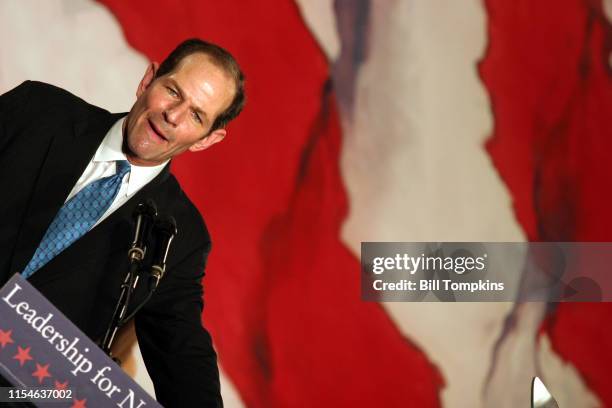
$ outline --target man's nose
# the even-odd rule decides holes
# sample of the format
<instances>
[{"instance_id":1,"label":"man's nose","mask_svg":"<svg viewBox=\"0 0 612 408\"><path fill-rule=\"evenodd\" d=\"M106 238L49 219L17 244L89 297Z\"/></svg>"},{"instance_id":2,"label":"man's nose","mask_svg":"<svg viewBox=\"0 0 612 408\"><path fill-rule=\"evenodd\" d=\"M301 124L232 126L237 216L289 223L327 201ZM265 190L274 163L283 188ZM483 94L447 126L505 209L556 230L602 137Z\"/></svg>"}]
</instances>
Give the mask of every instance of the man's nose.
<instances>
[{"instance_id":1,"label":"man's nose","mask_svg":"<svg viewBox=\"0 0 612 408\"><path fill-rule=\"evenodd\" d=\"M176 104L169 107L163 111L163 114L165 121L173 126L178 126L184 115L186 111L186 104L183 102L181 102Z\"/></svg>"}]
</instances>

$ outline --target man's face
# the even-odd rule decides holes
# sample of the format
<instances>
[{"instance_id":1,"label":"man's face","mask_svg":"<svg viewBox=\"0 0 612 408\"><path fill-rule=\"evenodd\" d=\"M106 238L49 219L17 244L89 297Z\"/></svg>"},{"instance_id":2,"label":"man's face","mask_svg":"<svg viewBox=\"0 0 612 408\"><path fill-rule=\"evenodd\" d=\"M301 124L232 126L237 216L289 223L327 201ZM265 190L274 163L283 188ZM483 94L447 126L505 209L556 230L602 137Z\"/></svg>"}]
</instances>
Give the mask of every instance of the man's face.
<instances>
[{"instance_id":1,"label":"man's face","mask_svg":"<svg viewBox=\"0 0 612 408\"><path fill-rule=\"evenodd\" d=\"M219 129L207 134L216 117L230 105L235 91L234 81L220 68L210 62L209 57L201 53L196 53L185 57L172 72L158 78L154 79L158 64L150 65L137 90L137 100L130 111L124 126L124 147L129 161L133 164L143 166L151 166L160 164L186 150L197 151L205 149L222 140L225 135L225 129Z\"/></svg>"}]
</instances>

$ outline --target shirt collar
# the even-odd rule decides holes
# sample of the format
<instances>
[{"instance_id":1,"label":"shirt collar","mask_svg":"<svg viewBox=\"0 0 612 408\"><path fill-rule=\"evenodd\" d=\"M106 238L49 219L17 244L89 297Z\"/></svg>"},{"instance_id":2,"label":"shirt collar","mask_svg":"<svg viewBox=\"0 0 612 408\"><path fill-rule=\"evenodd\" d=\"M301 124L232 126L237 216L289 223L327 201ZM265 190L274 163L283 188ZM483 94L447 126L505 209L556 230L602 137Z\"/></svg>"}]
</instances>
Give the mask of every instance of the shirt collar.
<instances>
[{"instance_id":1,"label":"shirt collar","mask_svg":"<svg viewBox=\"0 0 612 408\"><path fill-rule=\"evenodd\" d=\"M123 140L123 125L126 119L125 115L116 122L107 133L94 155L93 162L112 162L120 160L128 160L122 150ZM156 166L141 166L131 165L131 170L128 180L127 196L131 196L156 177L165 167L169 160Z\"/></svg>"}]
</instances>

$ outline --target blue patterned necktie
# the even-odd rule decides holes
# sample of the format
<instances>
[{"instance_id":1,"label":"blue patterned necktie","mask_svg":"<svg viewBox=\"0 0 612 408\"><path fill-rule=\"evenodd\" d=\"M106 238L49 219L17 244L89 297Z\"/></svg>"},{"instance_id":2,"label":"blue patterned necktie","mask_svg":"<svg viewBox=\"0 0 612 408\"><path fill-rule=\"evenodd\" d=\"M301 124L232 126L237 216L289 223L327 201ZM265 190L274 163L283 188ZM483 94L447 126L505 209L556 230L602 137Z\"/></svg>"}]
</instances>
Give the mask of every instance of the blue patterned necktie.
<instances>
[{"instance_id":1,"label":"blue patterned necktie","mask_svg":"<svg viewBox=\"0 0 612 408\"><path fill-rule=\"evenodd\" d=\"M70 245L91 229L111 205L119 191L123 178L130 170L130 165L126 160L116 161L116 174L95 181L87 185L62 206L46 232L34 255L22 273L26 279Z\"/></svg>"}]
</instances>

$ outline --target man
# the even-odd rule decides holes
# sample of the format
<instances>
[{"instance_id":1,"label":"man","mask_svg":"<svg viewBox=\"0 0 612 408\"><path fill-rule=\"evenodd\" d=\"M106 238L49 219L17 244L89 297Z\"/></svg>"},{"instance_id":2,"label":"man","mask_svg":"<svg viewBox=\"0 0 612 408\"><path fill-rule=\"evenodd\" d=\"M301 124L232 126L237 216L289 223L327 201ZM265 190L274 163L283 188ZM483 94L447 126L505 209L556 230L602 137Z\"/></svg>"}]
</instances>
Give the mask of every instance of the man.
<instances>
[{"instance_id":1,"label":"man","mask_svg":"<svg viewBox=\"0 0 612 408\"><path fill-rule=\"evenodd\" d=\"M137 204L147 199L155 200L159 213L175 216L179 231L167 260L167 271L153 297L135 316L136 335L149 373L154 383L157 399L166 407L206 407L221 406L217 363L210 337L201 325L203 268L212 243L200 214L183 192L169 169L169 159L185 151L202 151L223 140L227 123L239 114L244 104L243 76L234 58L220 47L197 39L182 42L161 65L151 63L137 89L137 100L128 114L111 114L51 85L28 81L0 97L0 186L3 192L0 209L4 219L0 225L0 286L16 272L20 272L85 333L96 342L103 336L118 298L121 283L128 268L126 252L131 243L133 226L132 214ZM136 293L136 303L144 297L144 293ZM150 252L143 263L151 265Z\"/></svg>"}]
</instances>

